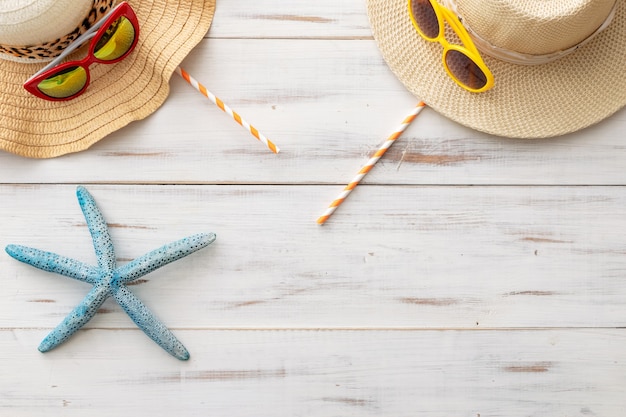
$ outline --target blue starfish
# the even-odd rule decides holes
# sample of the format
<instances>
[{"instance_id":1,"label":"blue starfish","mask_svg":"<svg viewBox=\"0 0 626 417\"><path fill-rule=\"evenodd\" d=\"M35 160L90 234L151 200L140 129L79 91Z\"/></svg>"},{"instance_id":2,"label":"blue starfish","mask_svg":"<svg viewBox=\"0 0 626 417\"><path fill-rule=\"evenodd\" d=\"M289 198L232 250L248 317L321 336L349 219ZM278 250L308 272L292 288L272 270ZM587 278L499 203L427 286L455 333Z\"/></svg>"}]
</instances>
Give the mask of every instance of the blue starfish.
<instances>
[{"instance_id":1,"label":"blue starfish","mask_svg":"<svg viewBox=\"0 0 626 417\"><path fill-rule=\"evenodd\" d=\"M189 360L189 353L166 326L157 319L153 314L125 285L169 263L177 260L207 246L215 240L216 235L212 233L201 233L167 244L140 257L121 267L117 267L113 245L109 234L107 225L92 196L84 187L79 186L76 193L92 238L98 262L97 267L53 253L18 245L7 245L6 252L13 258L48 272L52 272L92 284L93 288L76 308L40 343L39 350L43 352L49 351L64 342L93 317L107 298L111 296L117 301L139 328L170 354L181 360Z\"/></svg>"}]
</instances>

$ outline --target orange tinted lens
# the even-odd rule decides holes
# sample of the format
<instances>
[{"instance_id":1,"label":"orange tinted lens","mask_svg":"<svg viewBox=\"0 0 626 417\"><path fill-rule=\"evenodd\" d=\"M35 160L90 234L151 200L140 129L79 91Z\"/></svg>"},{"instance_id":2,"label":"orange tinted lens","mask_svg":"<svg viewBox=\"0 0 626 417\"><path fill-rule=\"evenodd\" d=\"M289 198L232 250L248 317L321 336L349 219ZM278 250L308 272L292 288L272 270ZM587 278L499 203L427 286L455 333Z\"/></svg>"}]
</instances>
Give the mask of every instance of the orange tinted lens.
<instances>
[{"instance_id":1,"label":"orange tinted lens","mask_svg":"<svg viewBox=\"0 0 626 417\"><path fill-rule=\"evenodd\" d=\"M50 97L57 98L67 98L75 95L81 91L87 82L87 74L85 68L78 66L74 66L65 69L47 78L39 83L37 87L42 93Z\"/></svg>"},{"instance_id":2,"label":"orange tinted lens","mask_svg":"<svg viewBox=\"0 0 626 417\"><path fill-rule=\"evenodd\" d=\"M440 27L437 15L432 5L430 0L412 0L411 5L411 10L416 23L424 36L431 39L436 38L440 32Z\"/></svg>"},{"instance_id":3,"label":"orange tinted lens","mask_svg":"<svg viewBox=\"0 0 626 417\"><path fill-rule=\"evenodd\" d=\"M445 61L450 72L454 75L456 79L464 85L472 89L479 89L483 87L487 84L487 78L485 74L473 60L463 53L455 50L450 50L446 52Z\"/></svg>"},{"instance_id":4,"label":"orange tinted lens","mask_svg":"<svg viewBox=\"0 0 626 417\"><path fill-rule=\"evenodd\" d=\"M94 50L94 55L99 59L103 61L112 61L121 57L131 49L134 42L136 33L133 25L127 18L122 16L114 21L107 29L98 41Z\"/></svg>"}]
</instances>

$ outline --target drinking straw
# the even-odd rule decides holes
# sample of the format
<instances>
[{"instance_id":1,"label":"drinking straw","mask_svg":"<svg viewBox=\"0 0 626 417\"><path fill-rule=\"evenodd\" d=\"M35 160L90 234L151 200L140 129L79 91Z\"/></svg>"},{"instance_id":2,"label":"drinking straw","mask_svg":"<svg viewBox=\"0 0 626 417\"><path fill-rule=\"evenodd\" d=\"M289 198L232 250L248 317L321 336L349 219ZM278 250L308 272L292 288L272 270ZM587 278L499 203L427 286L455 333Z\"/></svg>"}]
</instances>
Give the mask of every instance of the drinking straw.
<instances>
[{"instance_id":1,"label":"drinking straw","mask_svg":"<svg viewBox=\"0 0 626 417\"><path fill-rule=\"evenodd\" d=\"M373 167L384 154L387 150L412 122L426 105L425 103L420 101L405 118L402 123L386 140L370 158L348 185L346 185L342 192L338 196L330 205L323 214L317 219L317 223L321 225L328 220L328 219L337 208L347 197L350 193Z\"/></svg>"},{"instance_id":2,"label":"drinking straw","mask_svg":"<svg viewBox=\"0 0 626 417\"><path fill-rule=\"evenodd\" d=\"M227 106L223 101L207 90L205 86L200 83L195 79L181 67L177 67L176 72L192 86L222 110L233 118L236 122L247 130L258 140L265 144L273 153L277 153L280 151L277 146L246 121L237 113Z\"/></svg>"}]
</instances>

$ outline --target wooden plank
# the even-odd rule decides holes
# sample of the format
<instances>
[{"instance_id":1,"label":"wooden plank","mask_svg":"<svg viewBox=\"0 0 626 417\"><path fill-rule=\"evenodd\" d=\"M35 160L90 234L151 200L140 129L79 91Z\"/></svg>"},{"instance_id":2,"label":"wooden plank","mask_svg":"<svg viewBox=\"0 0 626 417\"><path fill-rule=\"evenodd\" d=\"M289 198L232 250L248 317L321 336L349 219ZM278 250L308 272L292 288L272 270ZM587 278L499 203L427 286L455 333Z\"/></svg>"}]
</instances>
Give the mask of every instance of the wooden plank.
<instances>
[{"instance_id":1,"label":"wooden plank","mask_svg":"<svg viewBox=\"0 0 626 417\"><path fill-rule=\"evenodd\" d=\"M416 415L481 417L572 416L620 416L626 408L626 376L625 330L471 331L176 331L191 352L190 362L182 363L170 357L138 331L93 330L79 334L71 343L44 355L33 349L40 337L39 330L0 330L0 413L14 417L61 415L65 416L174 415L197 416L329 416L342 415L411 417Z\"/></svg>"},{"instance_id":2,"label":"wooden plank","mask_svg":"<svg viewBox=\"0 0 626 417\"><path fill-rule=\"evenodd\" d=\"M252 2L244 0L232 0L228 6L217 5L216 12L212 26L208 34L209 38L220 38L271 39L275 38L304 39L350 39L371 38L371 32L366 12L366 3L360 0L343 0L339 2L332 0L320 0L313 2L291 2L287 8L284 2L279 0L259 0Z\"/></svg>"},{"instance_id":3,"label":"wooden plank","mask_svg":"<svg viewBox=\"0 0 626 417\"><path fill-rule=\"evenodd\" d=\"M626 326L625 237L621 226L626 214L626 187L403 187L359 186L324 227L314 221L338 190L335 186L89 186L110 225L120 264L173 240L202 231L217 232L217 241L205 250L152 273L131 289L169 325L178 328L354 328L369 327L420 328L607 327ZM18 243L68 255L89 263L96 263L91 241L74 195L74 186L0 186L0 233L2 244ZM3 289L0 299L0 328L54 327L86 294L89 285L33 269L6 256L0 257ZM111 300L88 326L114 328L135 327Z\"/></svg>"},{"instance_id":4,"label":"wooden plank","mask_svg":"<svg viewBox=\"0 0 626 417\"><path fill-rule=\"evenodd\" d=\"M184 63L186 69L280 147L281 154L275 155L176 75L171 81L172 91L164 106L154 115L114 133L88 151L51 160L30 160L4 153L0 153L0 174L4 183L89 183L93 182L180 183L345 184L417 102L395 78L384 63L373 40L306 40L305 44L287 39L209 39L200 45ZM449 122L430 109L426 109L363 182L373 184L520 184L623 185L626 181L623 165L626 154L623 138L626 127L626 109L597 126L565 137L542 141L530 141L495 138Z\"/></svg>"}]
</instances>

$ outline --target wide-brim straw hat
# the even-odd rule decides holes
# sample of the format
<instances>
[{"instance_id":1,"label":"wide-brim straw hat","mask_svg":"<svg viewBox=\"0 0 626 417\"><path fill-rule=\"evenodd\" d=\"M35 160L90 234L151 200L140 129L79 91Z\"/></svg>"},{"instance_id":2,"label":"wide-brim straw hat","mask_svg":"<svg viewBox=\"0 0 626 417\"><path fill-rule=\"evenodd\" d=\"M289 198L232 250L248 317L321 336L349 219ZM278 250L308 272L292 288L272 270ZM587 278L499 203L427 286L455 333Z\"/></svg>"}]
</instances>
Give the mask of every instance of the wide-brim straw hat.
<instances>
[{"instance_id":1,"label":"wide-brim straw hat","mask_svg":"<svg viewBox=\"0 0 626 417\"><path fill-rule=\"evenodd\" d=\"M440 44L424 40L416 31L409 17L407 0L367 0L368 13L374 37L388 65L402 83L419 99L448 118L477 130L500 136L520 138L536 138L556 136L579 130L603 120L623 107L626 100L626 0L558 0L548 1L526 0L439 0L454 12L468 30L495 79L493 88L483 93L471 93L458 86L447 74L442 65L442 48ZM452 42L457 37L446 23L446 38Z\"/></svg>"},{"instance_id":2,"label":"wide-brim straw hat","mask_svg":"<svg viewBox=\"0 0 626 417\"><path fill-rule=\"evenodd\" d=\"M122 61L111 65L95 64L90 67L91 82L83 94L71 100L55 102L42 99L28 93L23 86L23 82L45 65L40 59L25 58L20 55L32 55L36 51L60 53L56 45L68 46L63 40L76 38L77 30L85 27L85 18L92 22L114 6L114 0L19 0L0 4L0 149L27 157L47 158L84 150L111 133L133 121L145 118L159 108L169 94L169 81L175 69L195 45L199 43L210 27L215 10L215 0L127 0L136 13L140 28L139 39L134 51ZM85 48L81 48L69 56L78 60L86 54Z\"/></svg>"}]
</instances>

